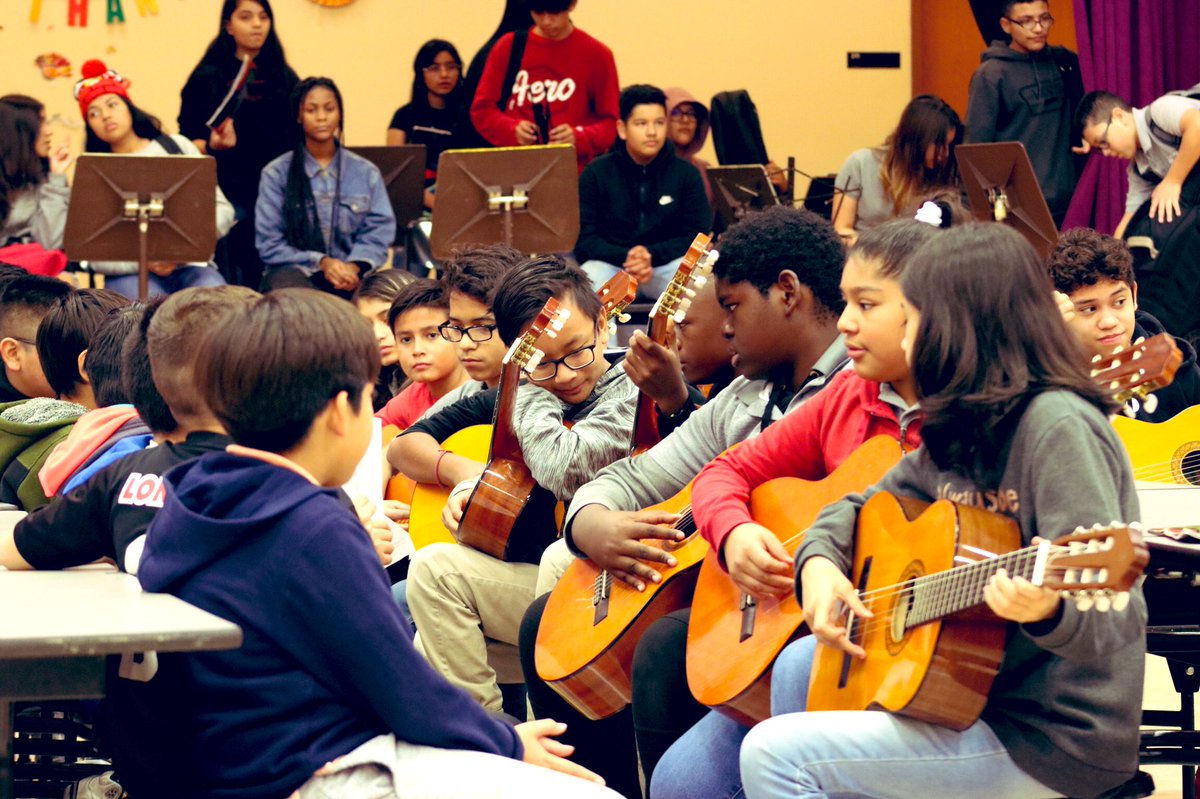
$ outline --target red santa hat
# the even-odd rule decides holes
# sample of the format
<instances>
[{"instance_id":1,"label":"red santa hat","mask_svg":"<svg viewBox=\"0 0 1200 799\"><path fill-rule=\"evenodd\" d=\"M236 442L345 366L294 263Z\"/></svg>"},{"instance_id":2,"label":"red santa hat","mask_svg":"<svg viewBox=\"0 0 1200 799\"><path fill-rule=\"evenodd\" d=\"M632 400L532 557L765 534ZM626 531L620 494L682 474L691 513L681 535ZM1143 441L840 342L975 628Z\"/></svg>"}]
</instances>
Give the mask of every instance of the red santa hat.
<instances>
[{"instance_id":1,"label":"red santa hat","mask_svg":"<svg viewBox=\"0 0 1200 799\"><path fill-rule=\"evenodd\" d=\"M108 68L102 61L93 59L84 63L81 69L82 78L74 85L74 96L79 103L82 115L86 118L88 106L97 98L105 94L116 94L129 101L128 90L130 83L116 72Z\"/></svg>"}]
</instances>

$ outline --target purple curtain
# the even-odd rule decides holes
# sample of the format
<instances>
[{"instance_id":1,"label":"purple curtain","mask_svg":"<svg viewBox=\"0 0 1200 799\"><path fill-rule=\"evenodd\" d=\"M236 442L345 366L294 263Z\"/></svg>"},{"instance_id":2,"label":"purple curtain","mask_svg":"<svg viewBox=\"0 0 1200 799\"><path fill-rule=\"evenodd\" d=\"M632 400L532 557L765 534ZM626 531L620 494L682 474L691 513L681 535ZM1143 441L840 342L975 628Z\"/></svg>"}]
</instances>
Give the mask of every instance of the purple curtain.
<instances>
[{"instance_id":1,"label":"purple curtain","mask_svg":"<svg viewBox=\"0 0 1200 799\"><path fill-rule=\"evenodd\" d=\"M1082 77L1086 91L1105 90L1121 96L1137 107L1145 106L1168 91L1186 88L1200 82L1200 4L1190 0L1073 0ZM1089 226L1104 232L1113 232L1123 214L1126 189L1125 162L1093 154L1089 158L1076 190L1063 227Z\"/></svg>"}]
</instances>

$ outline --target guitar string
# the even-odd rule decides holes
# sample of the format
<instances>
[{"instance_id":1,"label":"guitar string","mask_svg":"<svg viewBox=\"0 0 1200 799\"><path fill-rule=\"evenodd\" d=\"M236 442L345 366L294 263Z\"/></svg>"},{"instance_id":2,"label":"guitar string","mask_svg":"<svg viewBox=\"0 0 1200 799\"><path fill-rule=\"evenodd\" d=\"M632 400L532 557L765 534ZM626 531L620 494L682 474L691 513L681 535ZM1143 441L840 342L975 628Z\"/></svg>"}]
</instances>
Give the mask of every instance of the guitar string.
<instances>
[{"instance_id":1,"label":"guitar string","mask_svg":"<svg viewBox=\"0 0 1200 799\"><path fill-rule=\"evenodd\" d=\"M673 525L673 529L683 532L689 536L683 528L690 525L695 526L694 517L692 511L692 506L688 504L678 512L679 518ZM618 581L614 579L610 587L622 586L631 591L637 590L623 581ZM598 578L604 575L611 575L611 570L604 569L599 573Z\"/></svg>"},{"instance_id":2,"label":"guitar string","mask_svg":"<svg viewBox=\"0 0 1200 799\"><path fill-rule=\"evenodd\" d=\"M1184 468L1182 458L1146 464L1132 470L1135 479L1163 482L1154 478L1169 477L1173 479L1168 482L1174 482L1176 466L1186 474L1200 475L1200 464L1189 469Z\"/></svg>"}]
</instances>

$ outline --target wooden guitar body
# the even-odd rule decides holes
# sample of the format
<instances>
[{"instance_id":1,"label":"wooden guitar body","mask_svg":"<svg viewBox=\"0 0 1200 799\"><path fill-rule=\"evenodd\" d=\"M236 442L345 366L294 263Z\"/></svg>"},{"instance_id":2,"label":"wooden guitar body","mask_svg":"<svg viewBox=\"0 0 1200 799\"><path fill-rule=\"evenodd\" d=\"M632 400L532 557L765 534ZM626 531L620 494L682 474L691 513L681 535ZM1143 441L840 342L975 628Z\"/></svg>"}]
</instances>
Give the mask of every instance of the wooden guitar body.
<instances>
[{"instance_id":1,"label":"wooden guitar body","mask_svg":"<svg viewBox=\"0 0 1200 799\"><path fill-rule=\"evenodd\" d=\"M558 529L554 513L556 502L553 496L539 487L521 458L502 458L492 457L470 497L456 536L459 542L504 561L536 563L541 551L558 537Z\"/></svg>"},{"instance_id":2,"label":"wooden guitar body","mask_svg":"<svg viewBox=\"0 0 1200 799\"><path fill-rule=\"evenodd\" d=\"M1135 479L1153 482L1172 483L1182 485L1200 486L1200 405L1183 411L1171 419L1160 423L1143 422L1121 416L1115 418L1113 424L1130 457Z\"/></svg>"},{"instance_id":3,"label":"wooden guitar body","mask_svg":"<svg viewBox=\"0 0 1200 799\"><path fill-rule=\"evenodd\" d=\"M649 509L684 514L676 528L689 534L683 541L643 540L644 545L669 550L678 561L673 568L659 563L650 564L663 578L659 584L648 582L641 593L585 559L576 559L567 569L548 600L538 632L535 657L539 676L584 715L593 720L609 717L631 702L631 667L635 646L649 626L666 614L686 607L691 600L699 565L709 545L697 532L690 516L691 484L673 497Z\"/></svg>"},{"instance_id":4,"label":"wooden guitar body","mask_svg":"<svg viewBox=\"0 0 1200 799\"><path fill-rule=\"evenodd\" d=\"M454 538L442 523L441 515L452 487L418 482L412 492L409 531L415 549L420 549L432 543L454 543ZM473 425L451 435L442 444L443 450L480 462L486 462L490 445L492 430L491 425Z\"/></svg>"},{"instance_id":5,"label":"wooden guitar body","mask_svg":"<svg viewBox=\"0 0 1200 799\"><path fill-rule=\"evenodd\" d=\"M770 675L775 658L788 643L801 635L804 615L794 594L756 604L740 591L719 563L716 551L707 552L697 580L688 632L686 661L689 687L697 700L749 726L770 716ZM864 491L898 463L903 453L896 439L879 435L865 442L825 479L811 482L795 478L777 478L759 486L751 493L750 512L755 521L778 534L789 554L794 554L817 515L826 506L850 493Z\"/></svg>"},{"instance_id":6,"label":"wooden guitar body","mask_svg":"<svg viewBox=\"0 0 1200 799\"><path fill-rule=\"evenodd\" d=\"M818 647L807 702L807 710L885 710L959 730L969 727L982 713L992 683L1003 658L1007 626L1001 619L979 611L931 621L906 630L902 627L911 593L886 592L871 608L879 622L857 620L851 634L868 654L863 661L827 646ZM882 493L873 496L860 511L852 579L862 594L1020 548L1021 534L1015 522L1007 517L943 500L931 505Z\"/></svg>"}]
</instances>

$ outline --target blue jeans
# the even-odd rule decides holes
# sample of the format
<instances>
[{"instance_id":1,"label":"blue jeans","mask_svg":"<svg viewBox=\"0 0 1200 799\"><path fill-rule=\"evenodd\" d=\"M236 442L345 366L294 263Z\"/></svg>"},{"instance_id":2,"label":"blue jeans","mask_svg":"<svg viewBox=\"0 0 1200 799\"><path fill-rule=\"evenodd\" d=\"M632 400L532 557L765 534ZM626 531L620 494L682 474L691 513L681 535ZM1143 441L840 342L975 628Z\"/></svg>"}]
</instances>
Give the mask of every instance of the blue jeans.
<instances>
[{"instance_id":1,"label":"blue jeans","mask_svg":"<svg viewBox=\"0 0 1200 799\"><path fill-rule=\"evenodd\" d=\"M147 296L152 297L170 294L186 288L220 286L227 284L217 269L209 267L183 266L177 268L169 275L164 277L149 273ZM104 288L134 299L138 298L138 274L105 276Z\"/></svg>"},{"instance_id":2,"label":"blue jeans","mask_svg":"<svg viewBox=\"0 0 1200 799\"><path fill-rule=\"evenodd\" d=\"M653 267L653 274L648 284L638 284L638 298L644 300L655 301L667 287L682 262L682 256L664 265ZM591 280L593 285L597 290L620 271L621 267L599 260L591 260L581 263L581 267Z\"/></svg>"},{"instance_id":3,"label":"blue jeans","mask_svg":"<svg viewBox=\"0 0 1200 799\"><path fill-rule=\"evenodd\" d=\"M741 770L747 799L816 799L820 797L870 796L880 799L953 799L983 795L1016 799L1047 799L1062 796L1019 769L988 725L981 721L960 732L885 712L869 711L830 711L774 716L755 727L745 738L741 753Z\"/></svg>"},{"instance_id":4,"label":"blue jeans","mask_svg":"<svg viewBox=\"0 0 1200 799\"><path fill-rule=\"evenodd\" d=\"M739 766L739 754L743 740L751 730L713 710L669 748L654 771L650 787L650 799L684 799L688 797L744 797ZM815 638L806 636L784 648L776 661L772 675L772 714L802 711L805 707L809 677L815 648Z\"/></svg>"}]
</instances>

